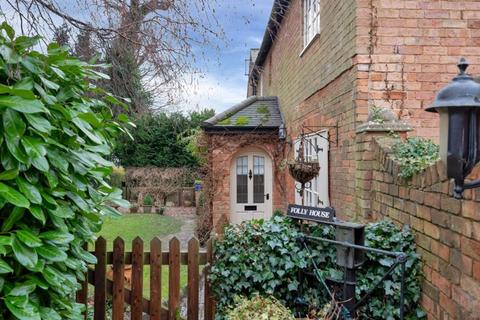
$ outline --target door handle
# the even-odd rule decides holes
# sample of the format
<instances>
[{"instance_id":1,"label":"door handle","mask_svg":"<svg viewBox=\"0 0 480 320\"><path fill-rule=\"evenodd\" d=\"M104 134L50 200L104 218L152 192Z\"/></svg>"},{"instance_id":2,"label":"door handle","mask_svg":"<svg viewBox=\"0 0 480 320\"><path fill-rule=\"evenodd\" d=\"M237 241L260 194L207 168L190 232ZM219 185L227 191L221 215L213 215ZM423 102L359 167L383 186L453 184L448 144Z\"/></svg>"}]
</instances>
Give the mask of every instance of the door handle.
<instances>
[{"instance_id":1,"label":"door handle","mask_svg":"<svg viewBox=\"0 0 480 320\"><path fill-rule=\"evenodd\" d=\"M270 196L268 192L265 196L267 201L268 199L269 201Z\"/></svg>"},{"instance_id":2,"label":"door handle","mask_svg":"<svg viewBox=\"0 0 480 320\"><path fill-rule=\"evenodd\" d=\"M252 170L249 170L249 178L251 181L252 177Z\"/></svg>"}]
</instances>

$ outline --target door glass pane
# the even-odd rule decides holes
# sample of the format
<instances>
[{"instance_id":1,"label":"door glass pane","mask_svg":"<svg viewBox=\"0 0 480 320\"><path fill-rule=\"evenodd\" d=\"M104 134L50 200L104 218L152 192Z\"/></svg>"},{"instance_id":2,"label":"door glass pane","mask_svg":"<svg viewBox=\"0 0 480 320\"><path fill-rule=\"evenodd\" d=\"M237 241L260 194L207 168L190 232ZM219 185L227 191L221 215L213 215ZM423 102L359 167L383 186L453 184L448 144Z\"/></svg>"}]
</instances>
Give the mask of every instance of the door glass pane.
<instances>
[{"instance_id":1,"label":"door glass pane","mask_svg":"<svg viewBox=\"0 0 480 320\"><path fill-rule=\"evenodd\" d=\"M248 203L248 157L245 156L237 158L236 164L237 184L236 188L237 194L237 203Z\"/></svg>"},{"instance_id":2,"label":"door glass pane","mask_svg":"<svg viewBox=\"0 0 480 320\"><path fill-rule=\"evenodd\" d=\"M265 191L265 183L264 179L265 175L265 158L260 156L254 156L254 170L253 181L254 191L253 189L254 195L254 203L264 203Z\"/></svg>"}]
</instances>

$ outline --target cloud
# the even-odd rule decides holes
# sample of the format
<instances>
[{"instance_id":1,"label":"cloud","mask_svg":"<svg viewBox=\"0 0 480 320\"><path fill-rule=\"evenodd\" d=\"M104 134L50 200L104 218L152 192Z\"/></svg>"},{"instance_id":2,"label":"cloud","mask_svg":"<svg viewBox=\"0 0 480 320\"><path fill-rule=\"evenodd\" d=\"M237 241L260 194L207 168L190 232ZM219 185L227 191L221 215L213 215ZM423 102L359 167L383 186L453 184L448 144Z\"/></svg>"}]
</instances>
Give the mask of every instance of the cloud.
<instances>
[{"instance_id":1,"label":"cloud","mask_svg":"<svg viewBox=\"0 0 480 320\"><path fill-rule=\"evenodd\" d=\"M246 77L236 76L237 77L227 79L222 76L212 74L208 74L193 83L186 86L183 91L183 102L180 107L185 111L198 109L211 108L215 109L217 113L222 111L240 102L246 98Z\"/></svg>"},{"instance_id":2,"label":"cloud","mask_svg":"<svg viewBox=\"0 0 480 320\"><path fill-rule=\"evenodd\" d=\"M247 43L253 45L260 46L261 42L262 42L262 38L260 37L254 36L251 36L247 37Z\"/></svg>"}]
</instances>

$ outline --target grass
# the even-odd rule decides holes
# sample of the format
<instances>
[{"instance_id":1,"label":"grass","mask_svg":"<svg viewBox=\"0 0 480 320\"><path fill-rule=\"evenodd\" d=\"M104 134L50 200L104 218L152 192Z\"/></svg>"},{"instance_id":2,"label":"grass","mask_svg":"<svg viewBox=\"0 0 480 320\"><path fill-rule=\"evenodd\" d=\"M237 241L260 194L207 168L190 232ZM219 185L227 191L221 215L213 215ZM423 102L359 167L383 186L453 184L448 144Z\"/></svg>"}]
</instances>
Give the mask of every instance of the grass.
<instances>
[{"instance_id":1,"label":"grass","mask_svg":"<svg viewBox=\"0 0 480 320\"><path fill-rule=\"evenodd\" d=\"M183 224L181 221L171 217L168 217L156 214L129 214L107 220L104 224L101 231L98 235L102 236L106 239L109 250L113 249L113 240L118 237L122 237L125 242L125 250L131 250L131 246L132 240L138 236L144 240L144 247L148 249L150 240L156 237L160 237L179 232ZM168 244L163 244L164 249L168 248Z\"/></svg>"},{"instance_id":2,"label":"grass","mask_svg":"<svg viewBox=\"0 0 480 320\"><path fill-rule=\"evenodd\" d=\"M102 230L98 235L104 237L107 241L107 246L108 250L112 250L113 246L113 240L119 236L123 238L125 242L125 250L130 252L132 240L138 236L144 240L144 250L148 253L150 240L155 237L160 237L179 232L183 224L181 221L171 217L162 216L157 214L129 214L116 218L107 220L104 224ZM168 285L169 273L168 266L162 266L162 300L168 299ZM150 297L150 266L144 265L144 272L143 290L145 299ZM187 266L182 265L180 275L180 285L183 289L187 284ZM162 243L162 251L168 250L168 243Z\"/></svg>"}]
</instances>

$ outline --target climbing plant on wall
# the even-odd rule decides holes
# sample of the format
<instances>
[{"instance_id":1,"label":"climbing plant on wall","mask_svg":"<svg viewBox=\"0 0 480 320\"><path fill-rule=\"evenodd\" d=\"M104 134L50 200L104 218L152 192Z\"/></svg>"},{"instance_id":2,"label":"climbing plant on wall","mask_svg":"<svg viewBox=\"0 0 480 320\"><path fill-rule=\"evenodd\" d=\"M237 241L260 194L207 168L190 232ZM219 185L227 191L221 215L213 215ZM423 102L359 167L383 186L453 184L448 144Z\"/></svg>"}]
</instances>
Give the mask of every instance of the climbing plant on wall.
<instances>
[{"instance_id":1,"label":"climbing plant on wall","mask_svg":"<svg viewBox=\"0 0 480 320\"><path fill-rule=\"evenodd\" d=\"M74 303L74 294L79 287L77 279L83 279L87 264L95 263L95 257L82 248L85 243L94 239L101 226L103 218L118 213L106 204L113 203L123 206L128 205L121 198L121 190L110 188L105 179L112 171L112 163L105 159L111 152L113 136L120 131L125 131L119 123L129 121L124 115L114 120L108 104L123 105L120 101L89 83L104 77L98 70L99 66L89 65L74 58L57 45L49 45L45 54L33 50L40 39L36 37L15 36L13 29L4 22L0 27L0 227L0 319L50 319L81 319L81 306Z\"/></svg>"}]
</instances>

